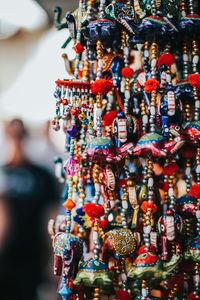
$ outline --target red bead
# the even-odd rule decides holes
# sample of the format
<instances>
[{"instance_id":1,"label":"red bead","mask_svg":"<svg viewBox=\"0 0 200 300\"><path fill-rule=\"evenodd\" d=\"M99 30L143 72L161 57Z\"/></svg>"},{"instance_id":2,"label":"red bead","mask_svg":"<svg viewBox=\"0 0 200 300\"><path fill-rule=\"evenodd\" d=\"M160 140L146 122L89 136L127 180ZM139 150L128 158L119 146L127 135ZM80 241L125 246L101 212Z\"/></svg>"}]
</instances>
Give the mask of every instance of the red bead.
<instances>
[{"instance_id":1,"label":"red bead","mask_svg":"<svg viewBox=\"0 0 200 300\"><path fill-rule=\"evenodd\" d=\"M68 103L67 99L62 99L62 103L63 105L67 105Z\"/></svg>"}]
</instances>

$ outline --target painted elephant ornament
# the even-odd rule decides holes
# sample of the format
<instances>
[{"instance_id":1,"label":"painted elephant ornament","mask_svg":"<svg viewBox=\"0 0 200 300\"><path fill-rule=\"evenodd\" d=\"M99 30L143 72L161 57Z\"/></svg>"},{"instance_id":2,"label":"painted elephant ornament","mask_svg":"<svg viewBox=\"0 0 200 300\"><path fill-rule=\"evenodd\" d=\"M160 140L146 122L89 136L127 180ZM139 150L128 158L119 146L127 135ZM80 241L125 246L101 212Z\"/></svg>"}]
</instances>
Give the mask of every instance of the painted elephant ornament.
<instances>
[{"instance_id":1,"label":"painted elephant ornament","mask_svg":"<svg viewBox=\"0 0 200 300\"><path fill-rule=\"evenodd\" d=\"M119 3L113 3L107 6L106 11L110 18L114 19L117 23L121 25L130 33L134 34L134 32L132 26L130 26L129 22L133 22L134 21L134 17L135 15L133 6L126 4L118 2Z\"/></svg>"},{"instance_id":2,"label":"painted elephant ornament","mask_svg":"<svg viewBox=\"0 0 200 300\"><path fill-rule=\"evenodd\" d=\"M190 243L189 243L187 251L185 253L185 258L187 259L191 259L196 262L200 262L200 236L195 237Z\"/></svg>"},{"instance_id":3,"label":"painted elephant ornament","mask_svg":"<svg viewBox=\"0 0 200 300\"><path fill-rule=\"evenodd\" d=\"M136 118L132 116L129 115L125 116L123 112L119 112L116 119L113 121L112 128L112 133L115 137L115 139L117 147L120 147L125 143L129 141L133 141L136 139L138 128L139 130L138 122Z\"/></svg>"},{"instance_id":4,"label":"painted elephant ornament","mask_svg":"<svg viewBox=\"0 0 200 300\"><path fill-rule=\"evenodd\" d=\"M101 41L103 45L107 48L111 46L111 41L117 45L117 41L119 40L119 37L116 30L116 26L115 23L110 20L106 19L99 19L91 22L86 26L82 27L82 32L85 39L92 45L96 44L98 42L96 41Z\"/></svg>"},{"instance_id":5,"label":"painted elephant ornament","mask_svg":"<svg viewBox=\"0 0 200 300\"><path fill-rule=\"evenodd\" d=\"M123 56L121 54L107 53L103 55L103 71L102 69L103 76L111 76L114 86L118 87L118 88L120 87L121 71L121 70L124 66Z\"/></svg>"},{"instance_id":6,"label":"painted elephant ornament","mask_svg":"<svg viewBox=\"0 0 200 300\"><path fill-rule=\"evenodd\" d=\"M164 151L163 150L166 139L162 136L156 133L147 133L141 137L137 143L135 148L134 149L134 155L143 156L149 155L149 154L155 157L159 157L166 156L166 152Z\"/></svg>"},{"instance_id":7,"label":"painted elephant ornament","mask_svg":"<svg viewBox=\"0 0 200 300\"><path fill-rule=\"evenodd\" d=\"M148 284L149 283L155 282L155 280L160 280L165 279L169 276L170 276L172 271L177 265L180 261L182 256L178 255L173 255L169 261L167 262L163 262L158 254L157 254L153 245L150 246L149 251L145 251L145 247L144 245L139 248L138 252L138 256L134 260L132 265L128 264L127 265L127 276L131 279L144 279L148 280Z\"/></svg>"},{"instance_id":8,"label":"painted elephant ornament","mask_svg":"<svg viewBox=\"0 0 200 300\"><path fill-rule=\"evenodd\" d=\"M160 102L158 109L158 113L160 117L159 119L160 119L162 125L163 131L163 136L169 137L169 127L174 124L180 126L180 125L182 121L182 106L180 102L176 97L174 92L171 90L169 90L167 94L167 95L162 96ZM160 126L160 124L157 125Z\"/></svg>"},{"instance_id":9,"label":"painted elephant ornament","mask_svg":"<svg viewBox=\"0 0 200 300\"><path fill-rule=\"evenodd\" d=\"M106 163L104 162L115 163L121 161L125 156L127 153L127 151L130 155L132 153L134 148L134 144L132 143L127 143L123 145L123 146L117 149L114 144L114 143L110 138L104 137L95 137L97 138L93 138L86 148L82 155L84 160L87 160L99 163Z\"/></svg>"},{"instance_id":10,"label":"painted elephant ornament","mask_svg":"<svg viewBox=\"0 0 200 300\"><path fill-rule=\"evenodd\" d=\"M109 257L109 253L113 255L116 253L121 256L126 256L131 254L135 251L137 243L135 238L131 230L122 228L124 229L114 229L106 233L104 241L103 252L103 260L107 262L108 264Z\"/></svg>"},{"instance_id":11,"label":"painted elephant ornament","mask_svg":"<svg viewBox=\"0 0 200 300\"><path fill-rule=\"evenodd\" d=\"M180 245L180 235L182 231L183 227L183 223L182 218L171 210L167 210L166 214L163 215L159 218L158 223L158 228L160 235L161 233L162 247L162 260L168 260L169 255L170 251L170 247L173 245L175 246L176 254L176 255L180 255L180 250L181 252Z\"/></svg>"},{"instance_id":12,"label":"painted elephant ornament","mask_svg":"<svg viewBox=\"0 0 200 300\"><path fill-rule=\"evenodd\" d=\"M78 271L78 265L80 260L81 260L83 252L83 245L81 240L76 236L70 233L62 232L58 232L55 236L53 240L54 256L54 274L60 276L62 275L62 273L69 278L74 279Z\"/></svg>"}]
</instances>

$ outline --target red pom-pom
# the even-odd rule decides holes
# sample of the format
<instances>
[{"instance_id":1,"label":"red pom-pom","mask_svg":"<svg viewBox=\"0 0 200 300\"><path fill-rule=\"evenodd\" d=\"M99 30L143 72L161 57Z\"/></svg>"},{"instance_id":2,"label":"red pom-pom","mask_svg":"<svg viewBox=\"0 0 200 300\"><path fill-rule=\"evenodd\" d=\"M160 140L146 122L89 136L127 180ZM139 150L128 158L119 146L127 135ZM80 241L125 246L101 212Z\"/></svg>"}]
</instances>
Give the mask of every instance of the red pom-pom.
<instances>
[{"instance_id":1,"label":"red pom-pom","mask_svg":"<svg viewBox=\"0 0 200 300\"><path fill-rule=\"evenodd\" d=\"M151 209L153 214L154 213L158 210L157 209L156 203L155 205L152 201L150 202L144 201L141 206L141 208L146 214L147 210L147 209Z\"/></svg>"},{"instance_id":2,"label":"red pom-pom","mask_svg":"<svg viewBox=\"0 0 200 300\"><path fill-rule=\"evenodd\" d=\"M106 218L105 220L101 220L100 223L100 228L104 229L108 228L108 221Z\"/></svg>"},{"instance_id":3,"label":"red pom-pom","mask_svg":"<svg viewBox=\"0 0 200 300\"><path fill-rule=\"evenodd\" d=\"M113 87L113 84L111 80L101 79L95 81L94 82L91 86L91 90L93 94L97 95L99 93L103 94L107 94Z\"/></svg>"},{"instance_id":4,"label":"red pom-pom","mask_svg":"<svg viewBox=\"0 0 200 300\"><path fill-rule=\"evenodd\" d=\"M78 54L82 53L84 49L82 45L80 44L82 43L77 43L73 48L77 54Z\"/></svg>"},{"instance_id":5,"label":"red pom-pom","mask_svg":"<svg viewBox=\"0 0 200 300\"><path fill-rule=\"evenodd\" d=\"M192 293L190 293L188 297L188 300L200 300L200 296L196 295Z\"/></svg>"},{"instance_id":6,"label":"red pom-pom","mask_svg":"<svg viewBox=\"0 0 200 300\"><path fill-rule=\"evenodd\" d=\"M182 157L187 159L192 158L196 156L196 148L192 145L186 145L181 148L179 153L180 153Z\"/></svg>"},{"instance_id":7,"label":"red pom-pom","mask_svg":"<svg viewBox=\"0 0 200 300\"><path fill-rule=\"evenodd\" d=\"M167 166L165 166L163 171L164 175L168 175L168 176L172 175L177 172L179 168L178 167L176 163L172 163L168 164Z\"/></svg>"},{"instance_id":8,"label":"red pom-pom","mask_svg":"<svg viewBox=\"0 0 200 300\"><path fill-rule=\"evenodd\" d=\"M165 192L168 192L169 186L168 182L166 180L163 184L162 190Z\"/></svg>"},{"instance_id":9,"label":"red pom-pom","mask_svg":"<svg viewBox=\"0 0 200 300\"><path fill-rule=\"evenodd\" d=\"M193 197L197 199L199 199L200 197L200 185L199 184L195 184L190 188L189 195L189 196Z\"/></svg>"},{"instance_id":10,"label":"red pom-pom","mask_svg":"<svg viewBox=\"0 0 200 300\"><path fill-rule=\"evenodd\" d=\"M97 205L93 203L87 203L89 204L85 204L83 208L83 209L89 217L96 218L96 217L100 217L104 215L104 207L101 205Z\"/></svg>"},{"instance_id":11,"label":"red pom-pom","mask_svg":"<svg viewBox=\"0 0 200 300\"><path fill-rule=\"evenodd\" d=\"M147 252L145 250L145 245L144 245L140 247L138 251L138 256ZM155 253L155 247L152 245L150 245L149 252L154 253Z\"/></svg>"},{"instance_id":12,"label":"red pom-pom","mask_svg":"<svg viewBox=\"0 0 200 300\"><path fill-rule=\"evenodd\" d=\"M134 73L132 68L128 67L123 67L125 68L122 68L121 72L122 76L126 77L130 77L133 76L133 72Z\"/></svg>"},{"instance_id":13,"label":"red pom-pom","mask_svg":"<svg viewBox=\"0 0 200 300\"><path fill-rule=\"evenodd\" d=\"M198 88L199 90L200 88L200 74L190 74L188 77L189 81L192 87L193 86L194 86Z\"/></svg>"},{"instance_id":14,"label":"red pom-pom","mask_svg":"<svg viewBox=\"0 0 200 300\"><path fill-rule=\"evenodd\" d=\"M158 81L155 79L151 79L147 80L144 84L144 88L145 92L150 93L154 90L158 90L157 89L159 86L159 81Z\"/></svg>"},{"instance_id":15,"label":"red pom-pom","mask_svg":"<svg viewBox=\"0 0 200 300\"><path fill-rule=\"evenodd\" d=\"M104 126L108 126L112 124L114 120L117 116L117 112L115 111L111 111L109 112L103 116L103 122Z\"/></svg>"},{"instance_id":16,"label":"red pom-pom","mask_svg":"<svg viewBox=\"0 0 200 300\"><path fill-rule=\"evenodd\" d=\"M130 300L131 299L131 295L126 292L127 291L119 290L116 294L116 300Z\"/></svg>"},{"instance_id":17,"label":"red pom-pom","mask_svg":"<svg viewBox=\"0 0 200 300\"><path fill-rule=\"evenodd\" d=\"M127 184L127 179L122 179L118 181L118 187L122 187L122 186Z\"/></svg>"},{"instance_id":18,"label":"red pom-pom","mask_svg":"<svg viewBox=\"0 0 200 300\"><path fill-rule=\"evenodd\" d=\"M174 60L174 55L165 53L166 54L164 54L158 58L157 64L158 68L159 66L164 64L168 66L170 66L174 63L175 59Z\"/></svg>"}]
</instances>

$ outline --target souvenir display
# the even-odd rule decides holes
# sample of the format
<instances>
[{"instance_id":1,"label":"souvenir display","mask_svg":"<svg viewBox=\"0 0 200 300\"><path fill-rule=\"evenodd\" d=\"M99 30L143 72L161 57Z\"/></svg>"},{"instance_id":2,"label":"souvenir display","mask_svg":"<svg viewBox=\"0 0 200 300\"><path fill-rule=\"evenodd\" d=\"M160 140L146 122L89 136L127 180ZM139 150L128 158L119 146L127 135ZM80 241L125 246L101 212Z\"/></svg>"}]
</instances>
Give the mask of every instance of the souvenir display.
<instances>
[{"instance_id":1,"label":"souvenir display","mask_svg":"<svg viewBox=\"0 0 200 300\"><path fill-rule=\"evenodd\" d=\"M55 23L58 30L66 30L67 41L63 41L62 49L71 47L75 52L75 60L69 61L67 53L63 53L65 68L71 79L58 79L55 83L56 114L51 124L56 131L63 130L66 137L66 162L56 158L55 169L57 178L66 185L62 198L66 214L49 221L48 229L53 242L54 260L54 274L60 277L59 293L63 299L114 299L118 300L139 299L176 299L183 300L200 299L200 73L199 59L200 35L200 3L196 0L98 0L80 0L78 9L71 13L67 13L61 22L62 8L55 7Z\"/></svg>"}]
</instances>

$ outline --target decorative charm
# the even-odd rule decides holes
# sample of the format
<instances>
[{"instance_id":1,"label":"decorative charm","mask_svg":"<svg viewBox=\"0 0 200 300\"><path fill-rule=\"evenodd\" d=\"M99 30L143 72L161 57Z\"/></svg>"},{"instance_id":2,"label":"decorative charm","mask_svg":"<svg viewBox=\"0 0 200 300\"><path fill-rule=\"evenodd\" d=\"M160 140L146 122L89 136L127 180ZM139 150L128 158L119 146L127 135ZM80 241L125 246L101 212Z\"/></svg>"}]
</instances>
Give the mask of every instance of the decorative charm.
<instances>
[{"instance_id":1,"label":"decorative charm","mask_svg":"<svg viewBox=\"0 0 200 300\"><path fill-rule=\"evenodd\" d=\"M48 230L52 239L55 259L54 268L55 274L61 277L61 283L58 291L63 299L89 299L100 300L103 296L119 300L180 299L200 299L200 64L199 60L200 4L198 0L138 0L130 1L80 0L78 9L65 15L64 21L60 22L61 8L55 8L55 23L58 30L69 30L69 37L62 47L70 47L75 51L75 60L69 61L66 53L68 49L63 54L66 69L73 78L57 80L54 94L56 107L52 125L56 131L63 129L65 136L66 159L55 159L55 175L65 186L62 198L66 214L49 221Z\"/></svg>"}]
</instances>

